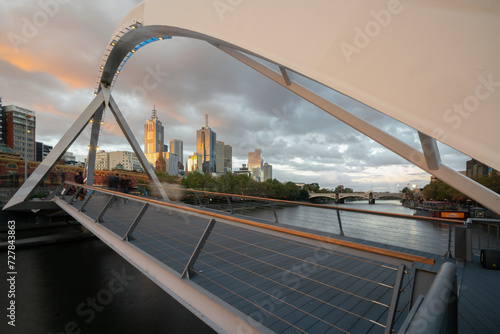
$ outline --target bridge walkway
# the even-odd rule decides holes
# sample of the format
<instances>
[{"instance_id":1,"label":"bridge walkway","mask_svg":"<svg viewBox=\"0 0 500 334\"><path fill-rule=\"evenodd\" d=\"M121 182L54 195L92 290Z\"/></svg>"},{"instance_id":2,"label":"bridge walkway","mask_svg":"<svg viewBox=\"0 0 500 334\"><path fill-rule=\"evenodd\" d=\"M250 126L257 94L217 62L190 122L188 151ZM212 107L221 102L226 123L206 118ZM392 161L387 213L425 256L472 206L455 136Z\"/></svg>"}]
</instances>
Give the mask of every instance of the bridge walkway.
<instances>
[{"instance_id":1,"label":"bridge walkway","mask_svg":"<svg viewBox=\"0 0 500 334\"><path fill-rule=\"evenodd\" d=\"M305 242L225 220L217 216L214 227L190 272L189 281L204 293L261 331L300 333L314 332L349 333L383 333L386 329L394 288L398 274L398 266L339 251L333 247L327 247L321 241ZM180 278L196 246L213 216L181 211L174 208L151 206L144 215L127 242L168 268L172 269ZM123 203L119 197L109 207L96 224L104 227L121 238L125 235L144 204L133 200ZM412 279L411 270L407 269L402 281L401 292L393 327L396 331L401 325L408 311ZM85 205L84 215L92 221L97 219L108 202L109 195L96 195ZM459 316L460 328L480 328L487 331L477 331L486 334L492 325L486 322L480 327L474 327L475 318L470 316L470 308L459 304L459 309L463 314ZM437 271L441 263L448 261L445 257L419 252L435 261L434 265L421 263L416 266ZM56 197L56 202L69 213L79 210L84 203L79 201L67 203ZM471 298L480 303L470 288L463 298ZM473 282L464 281L461 286L469 288ZM472 276L460 274L460 279ZM298 229L307 234L307 229Z\"/></svg>"}]
</instances>

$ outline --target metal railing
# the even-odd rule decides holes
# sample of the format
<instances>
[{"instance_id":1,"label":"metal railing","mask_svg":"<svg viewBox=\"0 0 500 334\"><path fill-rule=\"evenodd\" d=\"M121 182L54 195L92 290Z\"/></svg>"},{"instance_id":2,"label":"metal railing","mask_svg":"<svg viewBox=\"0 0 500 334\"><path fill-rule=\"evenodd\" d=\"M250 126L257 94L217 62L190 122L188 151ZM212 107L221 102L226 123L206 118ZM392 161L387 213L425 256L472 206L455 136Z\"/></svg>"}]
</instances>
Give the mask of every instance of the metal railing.
<instances>
[{"instance_id":1,"label":"metal railing","mask_svg":"<svg viewBox=\"0 0 500 334\"><path fill-rule=\"evenodd\" d=\"M429 217L381 212L320 204L271 199L250 196L218 193L187 189L182 189L183 201L198 206L266 220L276 223L282 223L364 240L447 256L453 258L454 242L454 225L462 225L464 221ZM286 207L299 207L288 215L282 209ZM332 216L328 213L333 211Z\"/></svg>"},{"instance_id":2,"label":"metal railing","mask_svg":"<svg viewBox=\"0 0 500 334\"><path fill-rule=\"evenodd\" d=\"M481 250L485 248L488 249L495 249L500 250L500 220L492 219L468 218L465 224L467 228L471 230L471 240L470 240L472 255L479 255Z\"/></svg>"}]
</instances>

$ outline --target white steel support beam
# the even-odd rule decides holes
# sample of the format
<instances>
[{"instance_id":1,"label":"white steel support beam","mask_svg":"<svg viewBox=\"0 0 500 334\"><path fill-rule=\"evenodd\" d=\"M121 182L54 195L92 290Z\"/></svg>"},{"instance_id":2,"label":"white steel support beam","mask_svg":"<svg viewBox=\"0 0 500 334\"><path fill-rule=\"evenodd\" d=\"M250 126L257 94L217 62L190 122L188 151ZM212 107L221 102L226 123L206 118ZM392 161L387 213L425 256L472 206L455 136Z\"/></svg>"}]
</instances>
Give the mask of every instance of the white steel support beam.
<instances>
[{"instance_id":1,"label":"white steel support beam","mask_svg":"<svg viewBox=\"0 0 500 334\"><path fill-rule=\"evenodd\" d=\"M103 119L103 113L106 106L103 104L96 112L92 120L91 137L90 136L89 150L86 167L86 180L85 185L93 185L94 179L94 175L96 159L96 154L99 137L100 132L101 128L101 123Z\"/></svg>"},{"instance_id":2,"label":"white steel support beam","mask_svg":"<svg viewBox=\"0 0 500 334\"><path fill-rule=\"evenodd\" d=\"M285 67L279 66L280 72L281 72L286 85L287 86L291 85L292 82L290 78L286 69Z\"/></svg>"},{"instance_id":3,"label":"white steel support beam","mask_svg":"<svg viewBox=\"0 0 500 334\"><path fill-rule=\"evenodd\" d=\"M441 165L440 153L437 145L437 141L435 139L420 132L418 132L424 156L425 156L427 166L429 170L438 170Z\"/></svg>"},{"instance_id":4,"label":"white steel support beam","mask_svg":"<svg viewBox=\"0 0 500 334\"><path fill-rule=\"evenodd\" d=\"M281 74L254 60L242 53L233 49L224 46L211 43L211 44L257 71L315 105L360 132L427 172L435 176L444 182L500 215L500 195L494 192L471 179L457 172L443 164L439 164L439 158L437 147L429 149L424 148L431 157L429 161L432 168L438 167L438 169L432 169L428 167L426 155L387 133L370 124L295 82L292 82L288 85ZM431 148L436 144L431 142Z\"/></svg>"},{"instance_id":5,"label":"white steel support beam","mask_svg":"<svg viewBox=\"0 0 500 334\"><path fill-rule=\"evenodd\" d=\"M67 131L47 156L39 165L31 175L4 207L4 210L15 209L28 199L38 185L54 166L76 139L88 124L98 109L105 105L106 101L105 91L101 90L84 111Z\"/></svg>"},{"instance_id":6,"label":"white steel support beam","mask_svg":"<svg viewBox=\"0 0 500 334\"><path fill-rule=\"evenodd\" d=\"M110 109L114 116L118 124L131 146L134 152L138 158L147 175L150 177L159 191L163 199L167 201L170 201L165 191L157 177L153 169L148 161L139 145L126 121L118 107L112 96L110 96L109 101L109 105Z\"/></svg>"}]
</instances>

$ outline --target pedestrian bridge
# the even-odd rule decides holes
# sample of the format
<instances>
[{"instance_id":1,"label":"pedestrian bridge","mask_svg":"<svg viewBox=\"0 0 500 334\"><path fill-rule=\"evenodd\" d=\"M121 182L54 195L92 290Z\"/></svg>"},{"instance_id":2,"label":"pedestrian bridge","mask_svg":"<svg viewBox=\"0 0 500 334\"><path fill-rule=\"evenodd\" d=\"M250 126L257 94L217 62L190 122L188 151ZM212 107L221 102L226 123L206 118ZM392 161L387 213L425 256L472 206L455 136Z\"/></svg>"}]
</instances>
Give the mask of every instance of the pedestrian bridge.
<instances>
[{"instance_id":1,"label":"pedestrian bridge","mask_svg":"<svg viewBox=\"0 0 500 334\"><path fill-rule=\"evenodd\" d=\"M463 326L468 334L496 328L494 313L500 306L500 301L482 298L473 283L478 277L478 268L471 264L456 269L453 258L455 251L451 231L464 222L424 217L416 218L412 216L226 194L186 190L166 191L171 197L174 192L177 198L193 198L192 204L187 200L173 202L119 193L101 188L66 182L42 203L48 207L48 203L53 203L79 221L85 229L98 237L214 329L222 333L314 333L331 331L342 333L374 333L411 332L413 327L419 328L424 319L431 326L441 328L445 313L450 312L444 327ZM309 218L322 220L333 227L332 233L279 223L279 208L283 205L300 205L325 212ZM247 201L254 205L256 201L272 203L268 219L239 215L233 209ZM471 308L466 305L483 310L479 331L469 328ZM380 226L369 226L374 215L383 216L386 222L394 222L390 229L380 231ZM483 284L494 286L500 277L496 271L480 275ZM430 238L422 228L425 224L430 227L443 226L441 237L434 229ZM392 246L368 240L378 232L382 237L378 241L393 240ZM76 190L71 196L62 189L75 186ZM430 307L436 315L430 322L427 316ZM466 299L459 299L457 312L457 297L459 293L468 295ZM87 193L83 201L77 200L80 191ZM429 291L429 275L436 278ZM356 238L364 234L369 238L364 240ZM396 241L407 247L393 246ZM419 235L423 238L413 245ZM435 254L425 251L434 248ZM338 216L328 214L335 210ZM225 202L225 209L219 206Z\"/></svg>"},{"instance_id":2,"label":"pedestrian bridge","mask_svg":"<svg viewBox=\"0 0 500 334\"><path fill-rule=\"evenodd\" d=\"M490 311L499 309L498 292L498 274L480 272L472 264L462 286L454 283L456 268L441 256L432 256L423 251L413 254L406 249L352 239L362 234L349 236L341 222L342 213L350 210L329 207L337 213L339 231L329 234L296 227L280 226L276 212L274 224L218 212L171 203L140 147L111 92L124 65L135 52L149 43L180 37L194 38L208 43L245 64L357 130L416 166L440 179L487 207L500 214L500 196L442 163L438 141L500 171L500 155L498 151L500 115L500 93L498 89L500 46L500 9L494 0L470 1L464 6L430 0L397 2L377 1L362 2L318 0L313 3L300 0L234 1L204 1L145 0L131 10L113 32L99 67L94 98L36 170L3 208L9 210L37 209L57 205L133 264L217 331L233 333L274 332L312 332L369 333L414 332L416 326L426 325L424 331L438 333L442 326L453 332L457 325L456 293L461 292L458 321L467 332L495 332L497 315ZM119 194L93 187L95 161L103 113L106 108L110 110L149 177L158 188L162 201ZM48 201L33 202L28 199L64 153L91 122L91 129L85 191L91 191L85 202L76 202L56 191ZM410 127L420 141L421 149L404 142L382 126L378 127L293 80L291 73L348 96ZM424 292L415 272L423 268L439 271L430 289ZM452 222L432 221L437 225L447 224L447 237L436 244L446 244L447 256L451 255ZM412 242L419 235L414 230L392 236L391 240ZM351 224L359 229L371 220L365 219L362 224ZM443 326L444 312L452 315ZM395 224L393 231L399 232L400 224ZM231 203L230 197L217 195Z\"/></svg>"}]
</instances>

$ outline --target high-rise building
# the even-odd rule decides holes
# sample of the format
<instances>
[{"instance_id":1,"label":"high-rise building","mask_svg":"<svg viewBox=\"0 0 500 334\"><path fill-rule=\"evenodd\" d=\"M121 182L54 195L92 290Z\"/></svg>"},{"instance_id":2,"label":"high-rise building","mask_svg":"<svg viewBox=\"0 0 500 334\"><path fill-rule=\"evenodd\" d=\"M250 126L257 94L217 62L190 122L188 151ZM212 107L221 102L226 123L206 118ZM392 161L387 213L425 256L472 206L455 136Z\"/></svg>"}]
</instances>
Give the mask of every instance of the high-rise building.
<instances>
[{"instance_id":1,"label":"high-rise building","mask_svg":"<svg viewBox=\"0 0 500 334\"><path fill-rule=\"evenodd\" d=\"M197 153L195 153L189 157L187 161L187 172L202 171L202 155Z\"/></svg>"},{"instance_id":2,"label":"high-rise building","mask_svg":"<svg viewBox=\"0 0 500 334\"><path fill-rule=\"evenodd\" d=\"M472 159L466 162L466 175L470 178L476 177L485 176L489 175L491 171L490 167L474 159Z\"/></svg>"},{"instance_id":3,"label":"high-rise building","mask_svg":"<svg viewBox=\"0 0 500 334\"><path fill-rule=\"evenodd\" d=\"M64 163L74 163L76 162L76 158L74 154L72 152L66 151L68 152L65 152L61 159L62 159L66 162Z\"/></svg>"},{"instance_id":4,"label":"high-rise building","mask_svg":"<svg viewBox=\"0 0 500 334\"><path fill-rule=\"evenodd\" d=\"M224 165L225 155L224 142L220 141L217 141L216 144L216 172L221 174L224 173Z\"/></svg>"},{"instance_id":5,"label":"high-rise building","mask_svg":"<svg viewBox=\"0 0 500 334\"><path fill-rule=\"evenodd\" d=\"M109 163L109 153L104 151L105 150L100 150L96 152L96 162L95 169L98 170L110 170Z\"/></svg>"},{"instance_id":6,"label":"high-rise building","mask_svg":"<svg viewBox=\"0 0 500 334\"><path fill-rule=\"evenodd\" d=\"M248 169L252 172L252 176L255 180L260 181L261 181L262 177L262 169L263 165L262 156L262 150L256 148L254 152L249 152L248 155Z\"/></svg>"},{"instance_id":7,"label":"high-rise building","mask_svg":"<svg viewBox=\"0 0 500 334\"><path fill-rule=\"evenodd\" d=\"M13 105L9 105L2 108L4 113L4 121L2 130L4 138L4 142L22 157L27 159L27 161L35 161L36 147L35 140L36 118L35 113L30 110Z\"/></svg>"},{"instance_id":8,"label":"high-rise building","mask_svg":"<svg viewBox=\"0 0 500 334\"><path fill-rule=\"evenodd\" d=\"M114 152L109 152L108 161L109 165L109 169L112 169L119 164L123 166L125 170L142 170L141 166L138 159L135 154L135 153L127 151L116 151Z\"/></svg>"},{"instance_id":9,"label":"high-rise building","mask_svg":"<svg viewBox=\"0 0 500 334\"><path fill-rule=\"evenodd\" d=\"M167 152L165 156L165 158L167 169L167 173L174 176L178 175L179 171L179 160L178 155L173 153Z\"/></svg>"},{"instance_id":10,"label":"high-rise building","mask_svg":"<svg viewBox=\"0 0 500 334\"><path fill-rule=\"evenodd\" d=\"M2 98L0 95L0 144L4 142L3 135L3 113L2 102Z\"/></svg>"},{"instance_id":11,"label":"high-rise building","mask_svg":"<svg viewBox=\"0 0 500 334\"><path fill-rule=\"evenodd\" d=\"M171 175L175 176L177 175L179 170L178 167L178 158L177 154L166 152L166 153L161 150L155 165L155 172L168 173L168 175Z\"/></svg>"},{"instance_id":12,"label":"high-rise building","mask_svg":"<svg viewBox=\"0 0 500 334\"><path fill-rule=\"evenodd\" d=\"M224 171L227 172L231 172L232 170L232 146L228 145L224 145Z\"/></svg>"},{"instance_id":13,"label":"high-rise building","mask_svg":"<svg viewBox=\"0 0 500 334\"><path fill-rule=\"evenodd\" d=\"M183 159L183 141L179 139L171 139L170 142L170 150L169 152L177 155L178 157L179 162L182 166L184 164Z\"/></svg>"},{"instance_id":14,"label":"high-rise building","mask_svg":"<svg viewBox=\"0 0 500 334\"><path fill-rule=\"evenodd\" d=\"M164 128L161 122L158 118L156 110L154 106L151 119L147 121L144 127L144 151L146 158L150 164L155 165L161 148L163 151L164 147Z\"/></svg>"},{"instance_id":15,"label":"high-rise building","mask_svg":"<svg viewBox=\"0 0 500 334\"><path fill-rule=\"evenodd\" d=\"M43 160L50 152L53 148L52 146L46 145L44 143L40 142L36 142L36 161L39 162L43 161Z\"/></svg>"},{"instance_id":16,"label":"high-rise building","mask_svg":"<svg viewBox=\"0 0 500 334\"><path fill-rule=\"evenodd\" d=\"M263 166L263 182L268 181L266 180L271 179L272 181L272 165L271 165L266 162L265 162Z\"/></svg>"},{"instance_id":17,"label":"high-rise building","mask_svg":"<svg viewBox=\"0 0 500 334\"><path fill-rule=\"evenodd\" d=\"M205 127L204 127L197 131L197 153L202 155L202 171L205 173L209 173L216 172L216 133L209 128L208 123L208 115L205 115Z\"/></svg>"}]
</instances>

